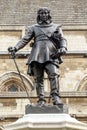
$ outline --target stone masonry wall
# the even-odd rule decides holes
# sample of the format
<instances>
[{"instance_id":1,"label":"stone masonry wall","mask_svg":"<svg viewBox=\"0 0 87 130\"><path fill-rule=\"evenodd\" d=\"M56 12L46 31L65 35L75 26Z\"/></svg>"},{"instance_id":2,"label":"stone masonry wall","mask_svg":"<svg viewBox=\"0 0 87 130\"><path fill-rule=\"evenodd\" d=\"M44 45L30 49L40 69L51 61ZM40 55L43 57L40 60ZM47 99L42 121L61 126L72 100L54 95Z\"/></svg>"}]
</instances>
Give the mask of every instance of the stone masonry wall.
<instances>
[{"instance_id":1,"label":"stone masonry wall","mask_svg":"<svg viewBox=\"0 0 87 130\"><path fill-rule=\"evenodd\" d=\"M31 24L36 22L36 18L37 10L39 7L44 7L42 6L48 7L51 11L53 17L53 21L60 24L66 24L66 25L70 24L79 25L77 24L82 24L82 25L87 23L87 1L85 0L0 0L0 24L11 25L15 24L18 25L18 24L31 25Z\"/></svg>"}]
</instances>

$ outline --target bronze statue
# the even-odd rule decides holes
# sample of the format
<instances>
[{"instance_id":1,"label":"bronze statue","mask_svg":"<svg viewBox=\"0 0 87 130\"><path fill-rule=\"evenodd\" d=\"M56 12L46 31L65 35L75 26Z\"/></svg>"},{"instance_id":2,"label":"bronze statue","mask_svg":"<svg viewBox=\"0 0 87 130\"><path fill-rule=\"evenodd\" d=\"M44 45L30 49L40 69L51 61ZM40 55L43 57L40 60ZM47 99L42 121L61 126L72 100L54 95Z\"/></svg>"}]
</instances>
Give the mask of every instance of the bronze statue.
<instances>
[{"instance_id":1,"label":"bronze statue","mask_svg":"<svg viewBox=\"0 0 87 130\"><path fill-rule=\"evenodd\" d=\"M28 74L36 77L36 89L39 100L37 101L38 105L44 106L43 105L46 103L44 93L44 84L43 86L44 70L48 75L48 77L50 81L51 92L52 102L53 100L53 105L58 105L62 104L62 102L59 95L59 83L58 85L59 79L59 64L62 62L61 57L61 56L65 54L67 50L67 44L66 40L63 36L63 33L60 25L52 23L52 19L50 14L50 10L48 8L44 7L42 8L40 8L37 13L37 24L35 24L29 27L28 28L26 35L13 47L8 48L9 52L15 51L16 52L20 49L24 47L31 39L34 39L34 43L32 46L31 54L30 55L28 59L27 66L28 64Z\"/></svg>"}]
</instances>

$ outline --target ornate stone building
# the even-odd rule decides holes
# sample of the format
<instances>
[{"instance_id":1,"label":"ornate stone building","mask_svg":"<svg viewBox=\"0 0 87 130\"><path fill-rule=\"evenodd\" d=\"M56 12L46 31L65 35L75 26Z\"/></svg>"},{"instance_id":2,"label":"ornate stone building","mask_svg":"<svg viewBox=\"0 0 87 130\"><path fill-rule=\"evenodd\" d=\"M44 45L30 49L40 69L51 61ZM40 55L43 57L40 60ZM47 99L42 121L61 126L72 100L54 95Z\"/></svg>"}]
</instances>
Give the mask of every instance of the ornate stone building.
<instances>
[{"instance_id":1,"label":"ornate stone building","mask_svg":"<svg viewBox=\"0 0 87 130\"><path fill-rule=\"evenodd\" d=\"M51 10L51 13L53 17L53 22L60 24L62 24L62 28L65 36L68 42L68 51L66 55L66 56L61 57L64 59L64 63L60 65L60 94L64 103L68 105L69 109L69 114L74 117L83 122L87 122L87 4L86 0L47 0L49 1L43 0L24 0L26 1L20 0L21 1L15 0L0 0L0 125L7 124L16 120L25 114L25 105L32 102L32 103L36 103L37 98L35 90L31 91L33 86L35 87L35 83L33 79L33 77L29 77L27 74L27 65L26 67L27 58L31 50L31 48L29 44L24 48L18 52L17 51L16 60L17 64L20 69L21 74L26 86L26 91L25 89L20 78L13 60L7 50L8 46L13 46L19 41L21 37L23 37L26 31L26 26L36 23L36 20L37 10L39 7L46 6ZM45 73L44 75L44 85L47 103L49 99L50 89L49 81ZM27 94L26 92L27 89Z\"/></svg>"}]
</instances>

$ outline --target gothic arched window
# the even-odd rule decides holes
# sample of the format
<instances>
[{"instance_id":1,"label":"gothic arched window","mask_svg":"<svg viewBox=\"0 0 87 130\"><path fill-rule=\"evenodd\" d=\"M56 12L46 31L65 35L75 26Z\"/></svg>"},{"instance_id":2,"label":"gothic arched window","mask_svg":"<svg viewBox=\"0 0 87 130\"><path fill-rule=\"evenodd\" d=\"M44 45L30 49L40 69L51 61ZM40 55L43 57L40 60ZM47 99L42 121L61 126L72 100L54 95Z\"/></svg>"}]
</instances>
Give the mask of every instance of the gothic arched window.
<instances>
[{"instance_id":1,"label":"gothic arched window","mask_svg":"<svg viewBox=\"0 0 87 130\"><path fill-rule=\"evenodd\" d=\"M8 91L10 92L14 92L18 91L18 86L17 86L14 84L12 84L12 85L8 87Z\"/></svg>"}]
</instances>

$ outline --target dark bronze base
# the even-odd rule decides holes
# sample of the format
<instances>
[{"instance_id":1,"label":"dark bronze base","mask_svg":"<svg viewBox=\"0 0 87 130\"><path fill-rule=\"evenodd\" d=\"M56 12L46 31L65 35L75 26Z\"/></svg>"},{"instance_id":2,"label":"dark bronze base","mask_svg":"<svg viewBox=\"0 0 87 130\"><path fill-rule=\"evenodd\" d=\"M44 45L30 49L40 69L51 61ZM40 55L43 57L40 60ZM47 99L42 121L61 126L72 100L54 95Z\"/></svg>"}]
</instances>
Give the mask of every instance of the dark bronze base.
<instances>
[{"instance_id":1,"label":"dark bronze base","mask_svg":"<svg viewBox=\"0 0 87 130\"><path fill-rule=\"evenodd\" d=\"M26 104L25 110L25 114L41 114L54 113L68 113L68 107L66 105L62 104L57 106L58 105L52 105L46 104L42 106L37 105L39 104L33 104L35 105L28 104L27 106Z\"/></svg>"}]
</instances>

